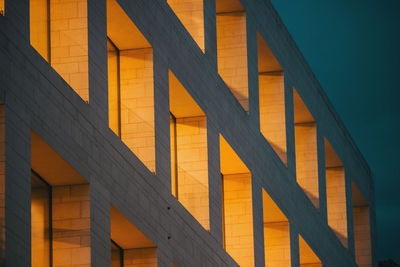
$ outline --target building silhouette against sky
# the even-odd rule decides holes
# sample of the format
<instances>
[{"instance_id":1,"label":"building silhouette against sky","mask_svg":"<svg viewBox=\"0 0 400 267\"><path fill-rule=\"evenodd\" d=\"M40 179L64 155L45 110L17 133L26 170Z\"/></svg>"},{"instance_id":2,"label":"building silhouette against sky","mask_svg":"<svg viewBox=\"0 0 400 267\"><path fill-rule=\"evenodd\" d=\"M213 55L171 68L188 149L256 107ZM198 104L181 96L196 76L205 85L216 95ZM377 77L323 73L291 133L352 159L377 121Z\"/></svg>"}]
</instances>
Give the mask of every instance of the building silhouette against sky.
<instances>
[{"instance_id":1,"label":"building silhouette against sky","mask_svg":"<svg viewBox=\"0 0 400 267\"><path fill-rule=\"evenodd\" d=\"M376 266L375 202L373 181L370 170L271 4L267 1L246 0L0 0L0 24L1 202L1 260L7 266L262 266Z\"/></svg>"}]
</instances>

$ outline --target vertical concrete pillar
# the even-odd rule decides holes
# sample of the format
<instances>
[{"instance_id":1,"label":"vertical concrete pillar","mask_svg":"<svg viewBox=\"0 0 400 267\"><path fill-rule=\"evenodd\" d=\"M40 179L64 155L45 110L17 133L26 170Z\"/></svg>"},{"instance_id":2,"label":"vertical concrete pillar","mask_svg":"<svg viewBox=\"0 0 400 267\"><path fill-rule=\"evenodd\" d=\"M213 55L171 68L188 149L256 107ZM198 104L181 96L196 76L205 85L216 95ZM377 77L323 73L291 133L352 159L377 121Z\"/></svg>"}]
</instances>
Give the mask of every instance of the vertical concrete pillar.
<instances>
[{"instance_id":1,"label":"vertical concrete pillar","mask_svg":"<svg viewBox=\"0 0 400 267\"><path fill-rule=\"evenodd\" d=\"M30 177L31 168L30 163L30 128L20 118L25 110L19 110L18 113L13 109L22 105L9 93L7 100L5 111L5 154L7 158L5 165L5 203L7 203L5 210L5 222L6 234L5 238L6 262L6 266L30 266L31 262L31 244L30 240L31 234L30 225L31 217L30 200L31 202Z\"/></svg>"},{"instance_id":2,"label":"vertical concrete pillar","mask_svg":"<svg viewBox=\"0 0 400 267\"><path fill-rule=\"evenodd\" d=\"M107 67L107 35L106 12L106 0L87 0L88 32L88 51L89 85L89 99L90 103L95 109L97 114L107 123L108 121L108 112Z\"/></svg>"},{"instance_id":3,"label":"vertical concrete pillar","mask_svg":"<svg viewBox=\"0 0 400 267\"><path fill-rule=\"evenodd\" d=\"M251 122L251 126L255 131L259 131L260 127L259 97L258 65L257 40L257 35L256 22L252 16L246 13L246 28L247 38L246 36L247 44L247 55L248 77L248 100L249 118Z\"/></svg>"},{"instance_id":4,"label":"vertical concrete pillar","mask_svg":"<svg viewBox=\"0 0 400 267\"><path fill-rule=\"evenodd\" d=\"M291 267L298 267L300 266L299 249L299 236L297 230L296 230L293 222L291 222L289 226L290 235L290 239L291 263Z\"/></svg>"},{"instance_id":5,"label":"vertical concrete pillar","mask_svg":"<svg viewBox=\"0 0 400 267\"><path fill-rule=\"evenodd\" d=\"M216 19L216 0L209 0L204 2L204 32L205 52L205 56L211 64L215 72L217 72L217 54Z\"/></svg>"},{"instance_id":6,"label":"vertical concrete pillar","mask_svg":"<svg viewBox=\"0 0 400 267\"><path fill-rule=\"evenodd\" d=\"M317 125L316 129L317 139L317 145L318 167L318 173L319 195L319 208L321 216L324 222L328 222L327 215L327 195L326 182L327 184L326 177L326 166L325 161L326 163L325 154L325 144L324 137L319 127Z\"/></svg>"},{"instance_id":7,"label":"vertical concrete pillar","mask_svg":"<svg viewBox=\"0 0 400 267\"><path fill-rule=\"evenodd\" d=\"M297 173L296 172L295 146L294 129L294 116L293 93L293 85L290 81L287 72L284 78L284 84L285 106L285 115L286 121L285 125L286 129L286 135L287 157L287 167L289 171L293 174Z\"/></svg>"},{"instance_id":8,"label":"vertical concrete pillar","mask_svg":"<svg viewBox=\"0 0 400 267\"><path fill-rule=\"evenodd\" d=\"M170 144L169 103L169 80L168 67L160 51L155 46L153 49L153 55L154 91L155 132L155 147L156 173L157 177L164 177L161 181L171 193L171 161Z\"/></svg>"},{"instance_id":9,"label":"vertical concrete pillar","mask_svg":"<svg viewBox=\"0 0 400 267\"><path fill-rule=\"evenodd\" d=\"M5 106L2 102L0 105L0 265L3 266L5 265L5 236L6 232L5 223L5 165L6 161L5 156L5 144L6 146L5 139Z\"/></svg>"},{"instance_id":10,"label":"vertical concrete pillar","mask_svg":"<svg viewBox=\"0 0 400 267\"><path fill-rule=\"evenodd\" d=\"M92 266L99 267L109 267L111 262L110 233L110 195L109 191L96 181L96 179L92 179L90 186L90 230L91 252L91 260Z\"/></svg>"},{"instance_id":11,"label":"vertical concrete pillar","mask_svg":"<svg viewBox=\"0 0 400 267\"><path fill-rule=\"evenodd\" d=\"M352 188L352 183L351 178L345 171L345 176L346 204L346 208L347 214L346 212L347 222L347 230L348 244L348 248L350 252L354 259L355 259L355 255L354 226L353 209Z\"/></svg>"},{"instance_id":12,"label":"vertical concrete pillar","mask_svg":"<svg viewBox=\"0 0 400 267\"><path fill-rule=\"evenodd\" d=\"M265 263L264 237L265 233L264 232L263 207L262 202L263 204L262 187L255 183L256 179L251 179L252 187L252 192L253 224L254 256L254 266L258 267L266 266Z\"/></svg>"},{"instance_id":13,"label":"vertical concrete pillar","mask_svg":"<svg viewBox=\"0 0 400 267\"><path fill-rule=\"evenodd\" d=\"M28 43L29 41L30 32L29 29L29 0L5 0L5 16L10 20L23 36L26 40Z\"/></svg>"},{"instance_id":14,"label":"vertical concrete pillar","mask_svg":"<svg viewBox=\"0 0 400 267\"><path fill-rule=\"evenodd\" d=\"M208 154L208 167L209 199L210 229L211 234L217 241L221 246L223 245L222 234L222 195L221 178L220 163L219 138L219 134L218 130L214 124L208 118L207 123L207 132Z\"/></svg>"}]
</instances>

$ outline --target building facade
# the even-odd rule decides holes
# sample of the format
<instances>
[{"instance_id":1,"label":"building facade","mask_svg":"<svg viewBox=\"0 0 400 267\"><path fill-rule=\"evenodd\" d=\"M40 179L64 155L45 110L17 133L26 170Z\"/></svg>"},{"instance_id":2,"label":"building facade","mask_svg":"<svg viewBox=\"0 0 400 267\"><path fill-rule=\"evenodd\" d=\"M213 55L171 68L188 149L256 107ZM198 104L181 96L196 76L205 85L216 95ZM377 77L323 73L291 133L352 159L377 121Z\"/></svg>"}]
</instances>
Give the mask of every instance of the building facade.
<instances>
[{"instance_id":1,"label":"building facade","mask_svg":"<svg viewBox=\"0 0 400 267\"><path fill-rule=\"evenodd\" d=\"M374 186L371 171L270 2L262 0L0 0L0 147L1 151L0 194L0 266L142 266L333 266L377 266Z\"/></svg>"}]
</instances>

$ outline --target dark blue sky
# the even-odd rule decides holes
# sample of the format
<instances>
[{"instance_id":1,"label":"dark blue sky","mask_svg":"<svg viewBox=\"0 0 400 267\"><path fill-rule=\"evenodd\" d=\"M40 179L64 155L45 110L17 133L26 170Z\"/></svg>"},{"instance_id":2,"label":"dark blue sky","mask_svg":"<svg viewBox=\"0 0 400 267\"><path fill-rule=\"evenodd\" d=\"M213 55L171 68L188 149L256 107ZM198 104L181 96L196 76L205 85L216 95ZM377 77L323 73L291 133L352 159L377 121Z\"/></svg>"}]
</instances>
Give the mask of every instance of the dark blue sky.
<instances>
[{"instance_id":1,"label":"dark blue sky","mask_svg":"<svg viewBox=\"0 0 400 267\"><path fill-rule=\"evenodd\" d=\"M340 116L373 171L376 189L379 259L393 258L400 263L400 124L400 0L394 0L295 0L271 0L285 24Z\"/></svg>"}]
</instances>

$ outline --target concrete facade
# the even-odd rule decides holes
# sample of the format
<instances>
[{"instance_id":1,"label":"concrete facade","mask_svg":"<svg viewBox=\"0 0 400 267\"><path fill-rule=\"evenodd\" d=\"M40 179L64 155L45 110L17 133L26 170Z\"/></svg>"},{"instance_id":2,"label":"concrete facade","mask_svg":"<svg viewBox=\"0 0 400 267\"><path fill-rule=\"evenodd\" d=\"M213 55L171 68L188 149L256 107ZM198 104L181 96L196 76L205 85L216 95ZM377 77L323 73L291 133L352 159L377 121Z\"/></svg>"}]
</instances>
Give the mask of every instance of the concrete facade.
<instances>
[{"instance_id":1,"label":"concrete facade","mask_svg":"<svg viewBox=\"0 0 400 267\"><path fill-rule=\"evenodd\" d=\"M136 137L131 139L134 150L110 128L108 119L107 44L107 0L50 0L55 3L79 4L78 16L76 28L84 33L77 50L66 41L70 53L76 52L77 76L84 75L75 83L73 72L58 73L30 43L30 0L5 0L4 16L0 15L0 156L0 250L0 257L5 266L31 266L31 228L31 169L36 170L53 188L53 244L62 246L53 248L53 266L111 266L111 238L124 236L112 229L112 208L118 210L141 242L125 245L126 266L239 266L283 266L377 266L374 185L370 170L270 2L259 0L239 0L245 12L240 11L242 34L239 57L234 57L240 64L236 79L227 81L220 68L217 11L230 0L204 0L202 12L197 9L201 4L194 0L192 17L203 13L203 20L185 19L187 14L182 5L192 1L140 0L115 0L151 45L153 77L145 80L154 90L145 96L152 98L145 107L154 106L154 132L149 131L154 143L147 141L152 152L137 152ZM206 208L201 205L201 214L208 213L206 217L195 215L171 194L170 77L171 71L207 117L196 123L206 128L198 142L192 140L191 145L208 146L202 157L207 159L208 186ZM285 125L278 128L286 132L286 142L277 139L280 145L285 145L286 163L283 157L260 131L260 124L268 109L260 109L258 57L258 33L264 40L283 69ZM237 242L238 251L230 254L224 248L224 203L222 170L220 134L252 174L246 176L246 194L241 200L246 203L245 219L252 224L233 233L245 232L244 251ZM266 193L286 219L272 228L265 216L269 209L262 205ZM344 171L328 167L326 138L340 160ZM314 121L298 121L298 95ZM268 265L268 255L279 255L283 250L285 262ZM195 42L202 38L198 31L197 21L204 26L204 50ZM57 225L67 225L74 221L76 228L70 225L65 234ZM337 214L336 201L346 213ZM230 82L242 89L234 93ZM340 192L340 198L332 197L333 192ZM208 224L200 222L195 218L205 218ZM298 140L303 140L307 145L297 145ZM304 187L310 181L310 190ZM177 5L180 12L173 13ZM190 29L183 28L189 23Z\"/></svg>"}]
</instances>

